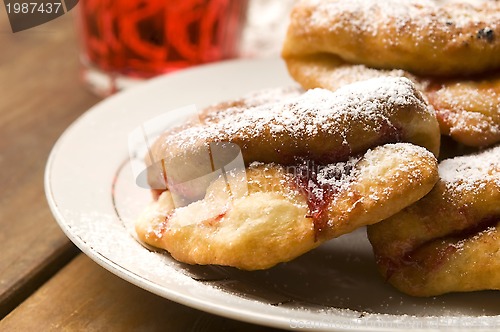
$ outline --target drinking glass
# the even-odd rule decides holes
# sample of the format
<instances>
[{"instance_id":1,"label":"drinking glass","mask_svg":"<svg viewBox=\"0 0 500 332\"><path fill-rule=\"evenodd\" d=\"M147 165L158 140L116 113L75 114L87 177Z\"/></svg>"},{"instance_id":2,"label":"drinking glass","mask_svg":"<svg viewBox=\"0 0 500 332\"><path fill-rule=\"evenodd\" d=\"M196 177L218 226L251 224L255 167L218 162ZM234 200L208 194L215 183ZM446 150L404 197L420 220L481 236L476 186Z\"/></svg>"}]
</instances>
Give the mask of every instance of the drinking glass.
<instances>
[{"instance_id":1,"label":"drinking glass","mask_svg":"<svg viewBox=\"0 0 500 332\"><path fill-rule=\"evenodd\" d=\"M163 73L167 73L194 65L227 59L238 56L242 29L245 23L247 0L81 0L79 3L78 24L81 40L82 79L93 91L102 96L106 96L136 83Z\"/></svg>"}]
</instances>

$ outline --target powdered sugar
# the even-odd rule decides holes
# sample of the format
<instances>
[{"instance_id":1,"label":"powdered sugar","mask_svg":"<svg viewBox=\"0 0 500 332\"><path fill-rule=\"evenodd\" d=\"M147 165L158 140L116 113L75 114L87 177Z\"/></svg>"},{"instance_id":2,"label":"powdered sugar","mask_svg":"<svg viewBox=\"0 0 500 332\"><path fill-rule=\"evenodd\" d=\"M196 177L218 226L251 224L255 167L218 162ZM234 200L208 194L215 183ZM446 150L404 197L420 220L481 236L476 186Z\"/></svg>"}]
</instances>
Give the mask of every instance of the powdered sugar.
<instances>
[{"instance_id":1,"label":"powdered sugar","mask_svg":"<svg viewBox=\"0 0 500 332\"><path fill-rule=\"evenodd\" d=\"M244 95L237 103L241 103L244 107L255 107L260 105L282 101L290 98L297 97L304 92L300 87L294 86L288 86L286 87L280 87L261 90L255 91L250 92Z\"/></svg>"},{"instance_id":2,"label":"powdered sugar","mask_svg":"<svg viewBox=\"0 0 500 332\"><path fill-rule=\"evenodd\" d=\"M297 97L305 91L299 87L295 86L288 86L286 87L280 87L262 90L251 92L242 97L244 101L245 99L245 104L250 107L254 107L268 103L278 102L290 98Z\"/></svg>"},{"instance_id":3,"label":"powdered sugar","mask_svg":"<svg viewBox=\"0 0 500 332\"><path fill-rule=\"evenodd\" d=\"M299 140L323 133L339 132L344 138L352 123L388 124L388 115L403 107L411 105L427 110L425 103L419 97L410 81L405 78L377 78L345 86L335 92L322 89L313 89L296 98L290 98L280 102L270 103L253 107L232 107L219 113L215 121L209 121L203 125L193 126L172 135L167 136L163 143L167 146L171 145L187 147L199 144L200 140L211 141L230 141L236 137L244 141L260 138L264 135L270 139L278 141L284 136Z\"/></svg>"},{"instance_id":4,"label":"powdered sugar","mask_svg":"<svg viewBox=\"0 0 500 332\"><path fill-rule=\"evenodd\" d=\"M452 136L457 133L468 132L474 133L485 136L500 136L500 123L496 123L490 116L484 115L480 113L474 112L464 112L456 113L450 112L448 116L448 120L453 124L450 128L450 133Z\"/></svg>"},{"instance_id":5,"label":"powdered sugar","mask_svg":"<svg viewBox=\"0 0 500 332\"><path fill-rule=\"evenodd\" d=\"M383 76L398 77L407 77L411 79L414 83L417 83L415 79L409 74L402 70L382 70L374 69L367 67L363 65L350 65L346 66L342 66L335 69L335 75L328 75L328 87L336 89L351 83L375 78Z\"/></svg>"},{"instance_id":6,"label":"powdered sugar","mask_svg":"<svg viewBox=\"0 0 500 332\"><path fill-rule=\"evenodd\" d=\"M448 86L442 88L436 92L433 98L438 103L437 107L445 118L445 120L450 127L450 134L464 132L469 132L486 137L493 136L500 136L500 95L493 89L487 89L483 87L484 82L478 82L466 81L466 82ZM494 82L493 84L499 84Z\"/></svg>"},{"instance_id":7,"label":"powdered sugar","mask_svg":"<svg viewBox=\"0 0 500 332\"><path fill-rule=\"evenodd\" d=\"M320 167L317 173L317 181L320 186L329 186L335 188L341 188L345 187L348 183L354 179L357 173L354 169L356 164L361 160L361 157L352 157L346 162L341 162L327 165L323 167Z\"/></svg>"},{"instance_id":8,"label":"powdered sugar","mask_svg":"<svg viewBox=\"0 0 500 332\"><path fill-rule=\"evenodd\" d=\"M478 232L470 236L460 240L453 242L448 243L448 245L452 247L456 250L459 251L464 250L464 249L467 245L482 240L480 239L486 236L487 237L491 237L496 235L497 231L497 227L493 226L490 226L486 228L486 229L478 231Z\"/></svg>"},{"instance_id":9,"label":"powdered sugar","mask_svg":"<svg viewBox=\"0 0 500 332\"><path fill-rule=\"evenodd\" d=\"M235 109L242 108L255 107L261 105L283 101L300 95L304 92L299 86L289 86L285 87L272 88L249 92L240 98L232 101L225 101L209 106L199 113L198 118L193 122L218 122L220 118L219 114L226 111L229 107Z\"/></svg>"},{"instance_id":10,"label":"powdered sugar","mask_svg":"<svg viewBox=\"0 0 500 332\"><path fill-rule=\"evenodd\" d=\"M335 54L351 64L363 64L375 68L389 69L394 68L403 69L415 74L430 76L447 76L478 74L500 68L500 60L497 56L500 49L500 4L496 1L490 0L478 1L474 4L461 1L406 0L348 0L305 0L298 3L292 12L290 26L283 50L284 59L290 59L315 54ZM476 61L466 61L470 58Z\"/></svg>"},{"instance_id":11,"label":"powdered sugar","mask_svg":"<svg viewBox=\"0 0 500 332\"><path fill-rule=\"evenodd\" d=\"M476 193L484 189L487 184L493 185L500 192L500 145L480 153L473 155L458 157L442 161L439 166L439 174L441 179L451 191L458 194L469 193Z\"/></svg>"},{"instance_id":12,"label":"powdered sugar","mask_svg":"<svg viewBox=\"0 0 500 332\"><path fill-rule=\"evenodd\" d=\"M332 30L338 28L363 32L376 37L382 29L386 30L390 26L394 26L400 31L411 32L416 41L431 37L436 31L448 33L454 29L461 29L468 26L485 26L489 22L498 20L499 14L495 12L493 5L494 1L485 0L481 1L455 1L409 0L405 1L395 0L358 0L340 1L304 0L301 4L315 8L310 17L308 23L320 27L327 27ZM344 19L333 21L331 17L341 12ZM399 35L393 39L386 42L397 42ZM422 31L432 31L428 34L423 34ZM489 28L495 28L495 25Z\"/></svg>"},{"instance_id":13,"label":"powdered sugar","mask_svg":"<svg viewBox=\"0 0 500 332\"><path fill-rule=\"evenodd\" d=\"M278 191L282 192L284 187L293 190L284 194L292 196L302 193L309 197L307 199L313 199L319 202L325 200L327 195L331 192L338 192L342 190L347 190L350 183L356 180L360 170L356 168L356 164L362 159L362 156L350 157L346 162L331 163L326 165L318 164L311 160L307 160L297 161L297 164L284 167L284 176L280 183L283 187ZM249 180L252 184L257 182L259 187L266 185L266 191L274 191L274 188L268 188L269 184L262 182L269 180L273 169L282 167L272 163L268 164L257 162L253 162L248 166L254 176Z\"/></svg>"}]
</instances>

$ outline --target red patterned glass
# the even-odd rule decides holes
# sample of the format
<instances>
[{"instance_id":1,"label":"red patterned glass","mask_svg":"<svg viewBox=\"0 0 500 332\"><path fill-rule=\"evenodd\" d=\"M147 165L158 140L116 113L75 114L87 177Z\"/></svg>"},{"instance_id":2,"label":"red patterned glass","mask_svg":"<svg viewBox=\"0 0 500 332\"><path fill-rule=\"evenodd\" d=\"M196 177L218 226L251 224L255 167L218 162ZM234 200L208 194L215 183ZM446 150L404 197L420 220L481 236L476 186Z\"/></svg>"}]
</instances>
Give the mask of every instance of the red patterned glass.
<instances>
[{"instance_id":1,"label":"red patterned glass","mask_svg":"<svg viewBox=\"0 0 500 332\"><path fill-rule=\"evenodd\" d=\"M89 82L94 90L105 89L97 92L101 94L111 93L122 87L117 80L123 79L128 81L139 80L195 65L231 58L238 55L239 43L248 0L80 0L79 30L81 34L82 52L82 61L84 65L84 80L88 81L97 78L94 82Z\"/></svg>"}]
</instances>

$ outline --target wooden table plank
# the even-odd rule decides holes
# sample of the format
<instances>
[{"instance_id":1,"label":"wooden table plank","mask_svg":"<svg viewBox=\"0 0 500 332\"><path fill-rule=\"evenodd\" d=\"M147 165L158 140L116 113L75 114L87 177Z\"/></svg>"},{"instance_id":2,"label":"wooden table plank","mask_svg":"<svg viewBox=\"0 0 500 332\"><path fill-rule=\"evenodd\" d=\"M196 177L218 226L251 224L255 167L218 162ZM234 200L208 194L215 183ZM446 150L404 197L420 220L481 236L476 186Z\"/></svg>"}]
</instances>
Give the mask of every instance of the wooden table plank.
<instances>
[{"instance_id":1,"label":"wooden table plank","mask_svg":"<svg viewBox=\"0 0 500 332\"><path fill-rule=\"evenodd\" d=\"M70 261L79 253L57 226L47 205L43 187L44 168L51 148L65 128L100 99L85 90L79 80L78 49L71 16L66 15L42 26L15 34L10 31L4 11L0 11L0 92L0 187L2 191L0 195L0 319L0 331L116 330L182 331L268 331L272 330L211 315L173 303L134 286L104 270L81 253L74 261Z\"/></svg>"},{"instance_id":2,"label":"wooden table plank","mask_svg":"<svg viewBox=\"0 0 500 332\"><path fill-rule=\"evenodd\" d=\"M253 325L216 316L176 304L139 288L117 277L99 266L85 255L81 254L27 300L0 322L0 330L5 331L190 331L276 331L278 330Z\"/></svg>"},{"instance_id":3,"label":"wooden table plank","mask_svg":"<svg viewBox=\"0 0 500 332\"><path fill-rule=\"evenodd\" d=\"M0 55L0 169L0 186L1 190L0 199L0 318L6 314L73 257L77 251L56 224L46 202L43 185L44 168L51 148L59 136L68 125L99 99L85 90L79 80L78 50L71 15L66 15L42 26L14 34L10 31L5 12L0 10L0 44L2 48Z\"/></svg>"}]
</instances>

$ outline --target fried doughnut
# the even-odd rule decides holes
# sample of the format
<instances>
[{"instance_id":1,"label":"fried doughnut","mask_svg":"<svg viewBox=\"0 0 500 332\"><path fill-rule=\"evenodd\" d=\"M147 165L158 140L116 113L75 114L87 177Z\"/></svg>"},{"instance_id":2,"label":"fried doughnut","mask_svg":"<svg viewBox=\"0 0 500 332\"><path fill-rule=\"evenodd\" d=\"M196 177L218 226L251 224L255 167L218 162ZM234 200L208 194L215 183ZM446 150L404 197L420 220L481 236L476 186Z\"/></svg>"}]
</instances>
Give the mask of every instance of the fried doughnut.
<instances>
[{"instance_id":1,"label":"fried doughnut","mask_svg":"<svg viewBox=\"0 0 500 332\"><path fill-rule=\"evenodd\" d=\"M432 296L446 293L500 288L500 146L472 155L458 157L442 161L439 166L439 181L431 192L421 200L388 219L375 225L368 227L368 233L380 272L393 286L405 293L416 296Z\"/></svg>"},{"instance_id":2,"label":"fried doughnut","mask_svg":"<svg viewBox=\"0 0 500 332\"><path fill-rule=\"evenodd\" d=\"M228 146L238 145L246 165L254 161L290 165L295 163L297 158L310 159L323 164L347 160L349 156L360 154L368 149L385 143L396 142L409 142L425 147L436 155L439 151L440 134L435 115L409 80L404 78L379 78L346 86L334 92L322 89L311 90L298 97L252 107L230 107L224 110L219 110L216 117L206 116L202 122L169 131L158 138L151 148L147 163L152 164L161 162L163 167L151 167L147 177L153 188L166 188L165 181L180 183L203 176L213 171L210 165L210 152L215 147L219 150L220 158L225 159L224 152L228 151L227 159L231 160L233 151Z\"/></svg>"},{"instance_id":3,"label":"fried doughnut","mask_svg":"<svg viewBox=\"0 0 500 332\"><path fill-rule=\"evenodd\" d=\"M347 63L335 55L319 54L300 58L292 58L287 60L288 69L292 77L305 89L318 88L329 89L333 91L343 86L357 81L386 76L397 77L408 77L424 95L435 110L442 134L450 136L455 140L468 146L483 147L493 145L500 142L500 73L479 79L453 79L439 80L422 78L402 70L382 70L370 68L363 65L355 65Z\"/></svg>"},{"instance_id":4,"label":"fried doughnut","mask_svg":"<svg viewBox=\"0 0 500 332\"><path fill-rule=\"evenodd\" d=\"M433 154L424 148L407 143L381 145L366 152L360 157L353 157L344 162L320 166L309 161L293 166L286 167L276 164L252 163L246 170L246 182L248 194L236 197L231 195L227 178L220 177L209 186L205 198L183 207L175 208L169 191L163 192L158 200L149 206L136 224L136 229L139 239L152 246L165 249L177 260L191 264L213 264L231 266L247 270L265 269L290 260L316 247L327 240L342 235L362 226L379 222L419 199L431 190L437 179L437 162Z\"/></svg>"},{"instance_id":5,"label":"fried doughnut","mask_svg":"<svg viewBox=\"0 0 500 332\"><path fill-rule=\"evenodd\" d=\"M433 0L352 0L348 1L336 0L301 0L292 10L290 23L282 53L285 59L321 53L334 54L351 63L363 64L373 68L388 69L396 68L427 76L449 76L479 74L500 69L500 2L492 0L480 0L476 1L452 0L445 1Z\"/></svg>"}]
</instances>

